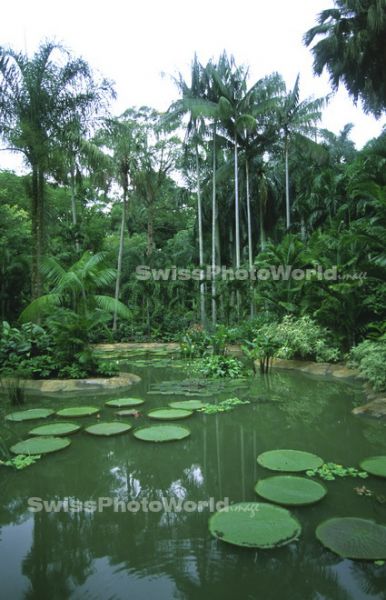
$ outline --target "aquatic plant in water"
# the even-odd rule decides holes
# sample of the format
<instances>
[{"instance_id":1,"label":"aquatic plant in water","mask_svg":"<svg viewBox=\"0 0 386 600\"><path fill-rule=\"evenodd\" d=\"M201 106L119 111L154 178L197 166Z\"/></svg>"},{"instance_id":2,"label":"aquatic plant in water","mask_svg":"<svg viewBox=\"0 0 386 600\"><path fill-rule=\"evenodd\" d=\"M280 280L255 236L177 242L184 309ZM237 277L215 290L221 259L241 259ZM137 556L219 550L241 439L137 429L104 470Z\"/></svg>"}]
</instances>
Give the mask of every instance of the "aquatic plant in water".
<instances>
[{"instance_id":1,"label":"aquatic plant in water","mask_svg":"<svg viewBox=\"0 0 386 600\"><path fill-rule=\"evenodd\" d=\"M208 415L221 413L228 412L232 411L236 406L243 405L251 403L247 400L243 401L236 397L230 398L219 402L215 404L206 404L201 408L197 409L197 412L201 412Z\"/></svg>"},{"instance_id":2,"label":"aquatic plant in water","mask_svg":"<svg viewBox=\"0 0 386 600\"><path fill-rule=\"evenodd\" d=\"M41 455L30 455L20 454L16 456L5 461L0 460L0 465L13 468L17 470L22 470L32 465L38 461L41 457Z\"/></svg>"},{"instance_id":3,"label":"aquatic plant in water","mask_svg":"<svg viewBox=\"0 0 386 600\"><path fill-rule=\"evenodd\" d=\"M332 481L336 479L336 477L342 478L345 477L358 477L364 479L368 477L368 473L364 471L361 471L353 467L345 467L342 465L334 463L324 463L323 465L315 469L310 469L306 471L306 476L313 477L317 476L324 480L328 481Z\"/></svg>"}]
</instances>

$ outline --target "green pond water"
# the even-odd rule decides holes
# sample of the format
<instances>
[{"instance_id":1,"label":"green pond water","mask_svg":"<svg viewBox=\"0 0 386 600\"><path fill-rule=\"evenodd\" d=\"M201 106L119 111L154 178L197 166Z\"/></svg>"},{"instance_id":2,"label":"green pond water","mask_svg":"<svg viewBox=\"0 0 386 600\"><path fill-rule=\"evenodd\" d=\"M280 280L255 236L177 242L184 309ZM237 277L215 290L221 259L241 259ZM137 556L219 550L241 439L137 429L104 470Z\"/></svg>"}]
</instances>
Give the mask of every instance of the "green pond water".
<instances>
[{"instance_id":1,"label":"green pond water","mask_svg":"<svg viewBox=\"0 0 386 600\"><path fill-rule=\"evenodd\" d=\"M191 512L117 512L108 506L101 512L29 512L28 499L86 501L109 497L122 502L176 498L181 501L258 501L254 487L259 478L274 474L257 465L256 456L269 449L290 448L315 452L325 460L353 467L366 456L386 454L386 422L354 417L350 410L364 400L361 387L316 378L293 372L275 372L268 376L251 378L240 390L226 389L210 398L200 398L205 402L237 396L252 403L237 407L233 412L215 415L195 414L179 423L191 429L191 437L177 442L156 444L137 441L130 432L111 438L94 437L82 431L71 436L71 447L46 457L19 473L0 466L0 600L50 600L60 599L206 600L251 599L271 600L361 600L386 598L386 566L377 566L370 562L344 560L322 547L315 537L315 528L322 520L335 516L362 516L386 524L386 505L371 497L359 496L353 488L364 485L380 495L386 495L386 480L370 477L366 480L346 478L326 483L329 493L319 504L291 510L303 526L302 536L298 541L280 549L260 551L235 547L212 538L208 531L209 509ZM125 418L136 426L154 423L143 412L188 397L147 394L153 384L187 378L187 373L177 366L144 366L143 357L138 363L126 361L125 368L142 376L142 381L131 388L127 395L146 398L146 404L139 408L143 416ZM114 409L104 407L104 402L114 396L88 396L35 399L28 402L24 408L39 406L59 408L82 404L101 406L100 419L114 418ZM36 425L50 422L51 418L44 421L6 424L8 443L19 441ZM94 416L71 421L85 426L98 422Z\"/></svg>"}]
</instances>

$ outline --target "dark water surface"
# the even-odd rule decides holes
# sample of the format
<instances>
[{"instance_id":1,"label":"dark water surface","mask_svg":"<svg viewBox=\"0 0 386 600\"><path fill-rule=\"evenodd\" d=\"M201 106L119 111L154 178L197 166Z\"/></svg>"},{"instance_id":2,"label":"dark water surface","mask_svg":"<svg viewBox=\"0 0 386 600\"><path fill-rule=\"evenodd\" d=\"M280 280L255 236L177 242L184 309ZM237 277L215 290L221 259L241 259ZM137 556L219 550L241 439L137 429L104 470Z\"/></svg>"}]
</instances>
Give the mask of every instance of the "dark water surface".
<instances>
[{"instance_id":1,"label":"dark water surface","mask_svg":"<svg viewBox=\"0 0 386 600\"><path fill-rule=\"evenodd\" d=\"M386 427L384 422L353 417L351 408L363 400L361 388L344 383L327 381L292 372L275 372L268 377L251 379L249 387L220 394L218 398L237 396L252 402L227 414L213 415L197 414L181 423L191 428L191 437L179 442L159 445L137 441L130 433L108 439L94 437L83 432L75 434L68 449L46 457L28 469L18 472L0 467L0 598L8 600L102 599L167 600L242 600L365 600L386 599L386 568L363 562L343 560L323 548L315 538L315 527L324 519L335 516L363 516L386 524L386 505L355 493L354 488L363 485L386 497L386 481L370 477L366 480L349 478L327 483L329 494L320 504L292 510L304 528L300 541L274 551L257 551L234 547L213 539L208 532L209 512L117 512L108 506L101 512L29 512L27 498L34 497L49 501L68 498L83 502L109 496L117 501L170 499L198 501L202 500L257 501L253 487L259 478L271 474L257 465L256 456L267 449L291 448L315 452L328 461L355 467L363 457L386 453ZM152 383L183 378L187 375L179 368L136 367L134 362L129 368L142 376L142 382L132 387L129 395L146 397L146 409L186 397L146 395ZM67 398L30 401L26 407L43 406L63 407L84 403L103 407L106 397ZM12 424L12 442L21 439L37 422ZM114 409L101 408L101 420L114 415ZM78 420L83 425L94 424L96 417ZM135 421L135 425L149 423L144 415Z\"/></svg>"}]
</instances>

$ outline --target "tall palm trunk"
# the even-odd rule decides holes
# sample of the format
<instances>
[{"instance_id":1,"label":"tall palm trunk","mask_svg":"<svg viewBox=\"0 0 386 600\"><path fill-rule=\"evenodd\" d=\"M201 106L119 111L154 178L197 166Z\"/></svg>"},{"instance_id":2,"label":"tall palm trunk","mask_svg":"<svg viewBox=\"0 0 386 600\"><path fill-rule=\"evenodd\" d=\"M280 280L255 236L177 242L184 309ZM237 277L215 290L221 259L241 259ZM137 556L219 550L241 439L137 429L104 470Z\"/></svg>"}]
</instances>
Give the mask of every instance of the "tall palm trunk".
<instances>
[{"instance_id":1,"label":"tall palm trunk","mask_svg":"<svg viewBox=\"0 0 386 600\"><path fill-rule=\"evenodd\" d=\"M76 194L76 178L73 165L71 168L70 180L71 178L71 201L72 223L74 228L75 236L75 248L77 253L81 252L80 251L80 246L78 238L77 225L78 222L77 217Z\"/></svg>"},{"instance_id":2,"label":"tall palm trunk","mask_svg":"<svg viewBox=\"0 0 386 600\"><path fill-rule=\"evenodd\" d=\"M238 155L237 140L237 136L235 133L234 146L234 168L235 190L235 246L236 268L240 268L240 235L239 212L239 197L238 174Z\"/></svg>"},{"instance_id":3,"label":"tall palm trunk","mask_svg":"<svg viewBox=\"0 0 386 600\"><path fill-rule=\"evenodd\" d=\"M285 143L285 176L286 198L286 227L288 231L290 227L290 209L289 186L289 161L288 142L288 138L286 138Z\"/></svg>"},{"instance_id":4,"label":"tall palm trunk","mask_svg":"<svg viewBox=\"0 0 386 600\"><path fill-rule=\"evenodd\" d=\"M247 218L248 240L248 262L250 274L252 272L253 262L252 239L251 211L250 208L250 197L249 174L249 164L247 156L245 165L246 171L246 188ZM254 315L254 305L252 297L253 289L252 280L250 286L251 299L250 300L250 316L253 317Z\"/></svg>"},{"instance_id":5,"label":"tall palm trunk","mask_svg":"<svg viewBox=\"0 0 386 600\"><path fill-rule=\"evenodd\" d=\"M238 174L238 157L237 138L237 134L235 131L234 146L234 168L235 190L235 255L236 269L240 269L240 235L239 212L239 197ZM236 295L236 303L237 317L240 313L240 294L238 289Z\"/></svg>"},{"instance_id":6,"label":"tall palm trunk","mask_svg":"<svg viewBox=\"0 0 386 600\"><path fill-rule=\"evenodd\" d=\"M217 220L216 186L216 123L214 123L213 140L213 162L212 185L212 291L212 323L214 327L216 325L217 315L216 292L216 277L215 273L216 269L216 240L217 230L216 226Z\"/></svg>"},{"instance_id":7,"label":"tall palm trunk","mask_svg":"<svg viewBox=\"0 0 386 600\"><path fill-rule=\"evenodd\" d=\"M31 206L32 234L33 241L31 278L32 298L35 299L42 295L41 261L44 249L44 174L42 170L37 164L33 164L32 169L32 192L31 197L32 201Z\"/></svg>"},{"instance_id":8,"label":"tall palm trunk","mask_svg":"<svg viewBox=\"0 0 386 600\"><path fill-rule=\"evenodd\" d=\"M117 266L117 272L115 290L115 296L114 296L116 303L119 299L120 293L120 288L122 268L123 255L124 247L124 236L126 224L127 216L127 185L125 185L123 191L122 219L121 221L120 236L119 248ZM112 330L115 331L117 330L117 306L114 307L113 323Z\"/></svg>"},{"instance_id":9,"label":"tall palm trunk","mask_svg":"<svg viewBox=\"0 0 386 600\"><path fill-rule=\"evenodd\" d=\"M204 263L203 238L202 215L201 189L200 180L200 172L198 148L197 141L195 146L196 162L197 193L198 222L199 246L200 279L200 317L202 326L205 327L206 321L205 298L205 289L203 265Z\"/></svg>"}]
</instances>

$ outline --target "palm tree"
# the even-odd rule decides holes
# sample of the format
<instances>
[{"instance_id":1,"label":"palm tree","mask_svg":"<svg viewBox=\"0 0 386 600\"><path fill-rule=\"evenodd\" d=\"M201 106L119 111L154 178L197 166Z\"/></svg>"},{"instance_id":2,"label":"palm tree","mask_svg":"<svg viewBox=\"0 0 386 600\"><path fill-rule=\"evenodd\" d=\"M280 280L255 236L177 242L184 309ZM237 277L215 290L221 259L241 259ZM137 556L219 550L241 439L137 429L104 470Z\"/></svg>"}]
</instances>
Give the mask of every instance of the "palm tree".
<instances>
[{"instance_id":1,"label":"palm tree","mask_svg":"<svg viewBox=\"0 0 386 600\"><path fill-rule=\"evenodd\" d=\"M128 308L120 302L109 296L98 294L99 288L109 286L116 278L116 270L106 266L106 254L102 252L94 254L88 251L67 270L52 257L46 258L42 261L41 267L42 273L50 287L50 292L33 300L22 313L20 319L24 321L33 321L42 314L51 314L56 307L68 307L75 313L83 317L92 316L93 312L98 309L114 314L116 312L125 318L129 318L131 314Z\"/></svg>"},{"instance_id":2,"label":"palm tree","mask_svg":"<svg viewBox=\"0 0 386 600\"><path fill-rule=\"evenodd\" d=\"M45 247L45 206L44 189L45 179L50 167L50 161L55 148L60 144L64 130L73 122L75 114L85 123L113 92L110 84L106 81L95 83L88 64L83 59L73 59L63 47L52 42L42 44L32 58L20 52L0 46L0 136L8 145L9 150L23 153L24 157L32 172L31 207L33 241L32 258L32 294L35 298L40 296L42 287L40 266Z\"/></svg>"},{"instance_id":3,"label":"palm tree","mask_svg":"<svg viewBox=\"0 0 386 600\"><path fill-rule=\"evenodd\" d=\"M371 112L378 118L386 108L386 81L384 76L386 59L385 50L386 26L386 0L334 0L335 7L322 11L318 17L318 24L304 34L304 41L307 46L311 45L315 38L323 37L312 48L314 59L314 72L320 76L325 67L329 73L331 83L334 90L338 89L339 83L343 83L356 103L361 98L365 112Z\"/></svg>"},{"instance_id":4,"label":"palm tree","mask_svg":"<svg viewBox=\"0 0 386 600\"><path fill-rule=\"evenodd\" d=\"M311 141L308 136L317 134L317 130L316 123L321 119L321 108L326 103L326 98L300 100L299 75L298 75L292 90L282 97L282 101L278 113L278 124L283 136L285 160L285 186L286 208L286 227L288 231L291 225L290 208L289 164L289 149L291 141L295 138L301 141L305 145L309 145Z\"/></svg>"},{"instance_id":5,"label":"palm tree","mask_svg":"<svg viewBox=\"0 0 386 600\"><path fill-rule=\"evenodd\" d=\"M200 279L200 311L201 323L204 327L206 323L205 290L204 275L203 267L204 263L203 228L201 182L201 174L199 148L200 143L206 129L204 119L204 117L216 116L217 106L207 98L207 75L195 54L191 67L191 84L186 83L181 74L174 80L181 94L181 99L173 103L168 111L169 118L189 114L189 118L186 130L185 142L190 139L194 145L196 177L197 213L198 227L199 249Z\"/></svg>"},{"instance_id":6,"label":"palm tree","mask_svg":"<svg viewBox=\"0 0 386 600\"><path fill-rule=\"evenodd\" d=\"M98 143L106 147L112 152L111 161L111 172L113 176L122 190L122 210L115 286L115 299L116 303L114 312L112 329L116 332L118 315L117 309L120 293L125 231L127 226L128 198L129 183L130 175L136 170L137 154L143 143L143 135L136 124L135 115L133 110L128 110L119 117L106 120L104 131L99 132L97 139Z\"/></svg>"}]
</instances>

